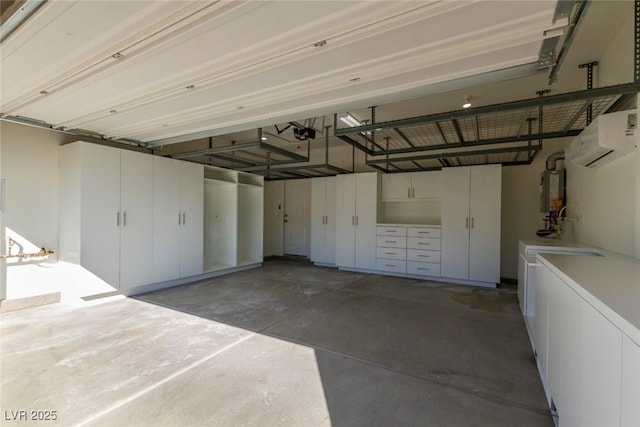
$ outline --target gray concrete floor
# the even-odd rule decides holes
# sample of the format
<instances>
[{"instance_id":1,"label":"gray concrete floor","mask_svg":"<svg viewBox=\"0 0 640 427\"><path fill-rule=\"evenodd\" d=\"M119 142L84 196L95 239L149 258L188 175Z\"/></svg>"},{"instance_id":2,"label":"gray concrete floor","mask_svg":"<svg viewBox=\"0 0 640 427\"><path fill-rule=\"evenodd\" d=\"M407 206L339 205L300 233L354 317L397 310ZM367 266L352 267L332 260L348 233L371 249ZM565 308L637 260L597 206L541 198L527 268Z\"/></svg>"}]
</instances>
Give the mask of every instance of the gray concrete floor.
<instances>
[{"instance_id":1,"label":"gray concrete floor","mask_svg":"<svg viewBox=\"0 0 640 427\"><path fill-rule=\"evenodd\" d=\"M513 290L492 290L339 271L286 260L267 261L262 268L90 307L74 308L60 304L1 315L1 365L0 420L3 425L190 426L549 426L553 425ZM56 411L56 421L33 421L31 411ZM24 410L29 421L10 420Z\"/></svg>"}]
</instances>

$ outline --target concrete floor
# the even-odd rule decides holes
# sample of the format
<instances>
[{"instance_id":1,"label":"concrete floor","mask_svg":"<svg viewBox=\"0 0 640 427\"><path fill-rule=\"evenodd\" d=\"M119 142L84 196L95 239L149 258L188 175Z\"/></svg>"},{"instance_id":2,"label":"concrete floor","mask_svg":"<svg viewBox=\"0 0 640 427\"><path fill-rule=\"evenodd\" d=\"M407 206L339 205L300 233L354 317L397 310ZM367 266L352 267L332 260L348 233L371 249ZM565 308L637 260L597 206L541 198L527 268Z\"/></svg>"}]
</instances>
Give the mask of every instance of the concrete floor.
<instances>
[{"instance_id":1,"label":"concrete floor","mask_svg":"<svg viewBox=\"0 0 640 427\"><path fill-rule=\"evenodd\" d=\"M1 364L0 419L3 425L192 426L553 426L514 291L492 290L339 271L298 262L279 260L266 262L265 267L128 299L124 298L89 307L76 308L60 304L1 315ZM56 411L56 422L9 421L21 411Z\"/></svg>"}]
</instances>

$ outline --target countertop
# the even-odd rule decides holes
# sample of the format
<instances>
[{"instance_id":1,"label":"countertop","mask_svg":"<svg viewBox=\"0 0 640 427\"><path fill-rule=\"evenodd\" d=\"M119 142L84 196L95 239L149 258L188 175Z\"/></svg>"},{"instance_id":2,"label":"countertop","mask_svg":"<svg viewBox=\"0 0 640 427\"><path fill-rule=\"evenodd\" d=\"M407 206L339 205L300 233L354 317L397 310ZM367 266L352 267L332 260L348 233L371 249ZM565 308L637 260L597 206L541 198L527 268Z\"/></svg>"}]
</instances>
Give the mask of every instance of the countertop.
<instances>
[{"instance_id":1,"label":"countertop","mask_svg":"<svg viewBox=\"0 0 640 427\"><path fill-rule=\"evenodd\" d=\"M597 310L611 321L627 336L640 345L640 261L630 257L602 251L603 256L594 256L575 254L550 254L542 253L537 255L537 260L548 267Z\"/></svg>"},{"instance_id":2,"label":"countertop","mask_svg":"<svg viewBox=\"0 0 640 427\"><path fill-rule=\"evenodd\" d=\"M558 252L566 251L577 252L604 253L603 251L597 248L576 242L565 241L557 239L538 239L534 240L521 240L519 244L526 246L526 251L541 252L547 250Z\"/></svg>"}]
</instances>

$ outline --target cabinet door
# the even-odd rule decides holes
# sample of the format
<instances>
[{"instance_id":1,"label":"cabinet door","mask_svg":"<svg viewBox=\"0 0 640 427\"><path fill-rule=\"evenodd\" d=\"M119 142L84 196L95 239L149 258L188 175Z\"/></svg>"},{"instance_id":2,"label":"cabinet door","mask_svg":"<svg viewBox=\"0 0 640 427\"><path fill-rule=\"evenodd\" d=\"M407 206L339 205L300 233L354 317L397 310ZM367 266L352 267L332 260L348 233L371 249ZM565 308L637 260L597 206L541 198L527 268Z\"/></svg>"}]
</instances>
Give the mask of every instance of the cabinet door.
<instances>
[{"instance_id":1,"label":"cabinet door","mask_svg":"<svg viewBox=\"0 0 640 427\"><path fill-rule=\"evenodd\" d=\"M469 196L470 190L469 186L470 172L470 167L458 167L456 168L446 168L442 170L442 195L441 254L441 276L460 279L469 279Z\"/></svg>"},{"instance_id":2,"label":"cabinet door","mask_svg":"<svg viewBox=\"0 0 640 427\"><path fill-rule=\"evenodd\" d=\"M326 178L313 178L311 181L311 222L310 255L311 262L324 262L325 234L325 202L326 182Z\"/></svg>"},{"instance_id":3,"label":"cabinet door","mask_svg":"<svg viewBox=\"0 0 640 427\"><path fill-rule=\"evenodd\" d=\"M81 211L80 238L80 263L88 270L114 287L120 287L120 226L121 222L120 211L120 149L87 143L82 146L79 160L82 164L82 177L80 206L76 207Z\"/></svg>"},{"instance_id":4,"label":"cabinet door","mask_svg":"<svg viewBox=\"0 0 640 427\"><path fill-rule=\"evenodd\" d=\"M470 168L470 197L469 208L470 214L469 269L469 280L498 283L500 279L500 242L501 220L501 165L485 165Z\"/></svg>"},{"instance_id":5,"label":"cabinet door","mask_svg":"<svg viewBox=\"0 0 640 427\"><path fill-rule=\"evenodd\" d=\"M535 351L537 356L539 370L543 381L547 382L548 338L549 306L549 289L551 285L556 277L546 266L538 266L536 272L535 290L536 306L534 334Z\"/></svg>"},{"instance_id":6,"label":"cabinet door","mask_svg":"<svg viewBox=\"0 0 640 427\"><path fill-rule=\"evenodd\" d=\"M152 243L153 233L153 157L149 155L121 149L121 212L122 216L121 229L120 260L120 282L121 288L128 288L145 285L151 283L153 267L152 262L153 247Z\"/></svg>"},{"instance_id":7,"label":"cabinet door","mask_svg":"<svg viewBox=\"0 0 640 427\"><path fill-rule=\"evenodd\" d=\"M377 215L378 173L362 173L356 175L356 211L355 266L359 268L370 269L376 269L376 235Z\"/></svg>"},{"instance_id":8,"label":"cabinet door","mask_svg":"<svg viewBox=\"0 0 640 427\"><path fill-rule=\"evenodd\" d=\"M417 199L435 199L441 197L441 171L428 171L424 172L417 172L411 173L412 198Z\"/></svg>"},{"instance_id":9,"label":"cabinet door","mask_svg":"<svg viewBox=\"0 0 640 427\"><path fill-rule=\"evenodd\" d=\"M336 247L335 252L337 265L347 267L355 267L355 218L356 196L356 174L349 174L347 175L337 175L336 180Z\"/></svg>"},{"instance_id":10,"label":"cabinet door","mask_svg":"<svg viewBox=\"0 0 640 427\"><path fill-rule=\"evenodd\" d=\"M582 320L581 347L582 353L581 374L583 381L581 389L581 426L620 426L621 394L621 386L622 332L585 301L582 299Z\"/></svg>"},{"instance_id":11,"label":"cabinet door","mask_svg":"<svg viewBox=\"0 0 640 427\"><path fill-rule=\"evenodd\" d=\"M411 173L395 173L393 174L383 174L381 180L381 198L383 201L388 200L408 200L411 196Z\"/></svg>"},{"instance_id":12,"label":"cabinet door","mask_svg":"<svg viewBox=\"0 0 640 427\"><path fill-rule=\"evenodd\" d=\"M154 163L153 228L153 283L177 279L180 275L180 257L176 252L176 247L180 241L180 226L181 222L180 209L180 161L154 155L153 159Z\"/></svg>"},{"instance_id":13,"label":"cabinet door","mask_svg":"<svg viewBox=\"0 0 640 427\"><path fill-rule=\"evenodd\" d=\"M180 162L180 208L182 216L180 235L180 277L187 277L203 273L203 244L204 232L203 227L204 205L204 165L185 162Z\"/></svg>"},{"instance_id":14,"label":"cabinet door","mask_svg":"<svg viewBox=\"0 0 640 427\"><path fill-rule=\"evenodd\" d=\"M324 262L331 264L335 264L335 249L336 227L336 177L327 177L325 180L326 187L325 196L325 213L326 217L325 226L325 237L324 258Z\"/></svg>"},{"instance_id":15,"label":"cabinet door","mask_svg":"<svg viewBox=\"0 0 640 427\"><path fill-rule=\"evenodd\" d=\"M564 289L564 297L560 307L562 314L562 360L559 369L561 377L561 383L560 394L553 398L557 400L556 406L563 426L581 426L581 409L580 396L582 388L581 358L583 352L581 348L581 337L580 333L582 322L581 318L582 300L576 293L565 284Z\"/></svg>"},{"instance_id":16,"label":"cabinet door","mask_svg":"<svg viewBox=\"0 0 640 427\"><path fill-rule=\"evenodd\" d=\"M621 400L621 426L625 427L640 426L640 346L634 342L627 336L623 334L622 363L622 377Z\"/></svg>"}]
</instances>

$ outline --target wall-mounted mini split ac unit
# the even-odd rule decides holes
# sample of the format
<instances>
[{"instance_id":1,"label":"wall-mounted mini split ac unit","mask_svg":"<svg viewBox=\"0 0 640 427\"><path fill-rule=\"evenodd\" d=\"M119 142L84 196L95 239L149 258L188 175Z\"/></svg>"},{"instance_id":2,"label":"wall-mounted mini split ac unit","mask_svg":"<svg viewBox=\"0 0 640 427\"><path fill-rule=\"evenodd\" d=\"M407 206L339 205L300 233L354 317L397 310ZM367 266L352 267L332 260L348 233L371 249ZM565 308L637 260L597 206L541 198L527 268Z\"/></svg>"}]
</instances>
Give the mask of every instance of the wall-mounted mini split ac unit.
<instances>
[{"instance_id":1,"label":"wall-mounted mini split ac unit","mask_svg":"<svg viewBox=\"0 0 640 427\"><path fill-rule=\"evenodd\" d=\"M636 138L637 116L637 110L624 111L600 115L575 138L567 153L567 158L573 163L579 166L590 167L598 167L633 151L637 149L638 143Z\"/></svg>"}]
</instances>

